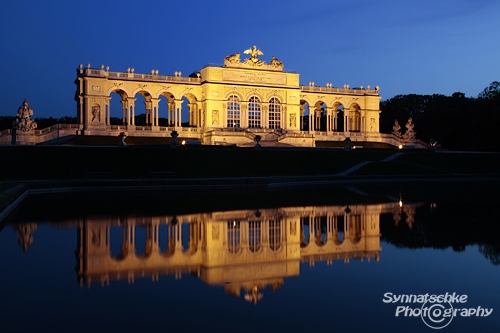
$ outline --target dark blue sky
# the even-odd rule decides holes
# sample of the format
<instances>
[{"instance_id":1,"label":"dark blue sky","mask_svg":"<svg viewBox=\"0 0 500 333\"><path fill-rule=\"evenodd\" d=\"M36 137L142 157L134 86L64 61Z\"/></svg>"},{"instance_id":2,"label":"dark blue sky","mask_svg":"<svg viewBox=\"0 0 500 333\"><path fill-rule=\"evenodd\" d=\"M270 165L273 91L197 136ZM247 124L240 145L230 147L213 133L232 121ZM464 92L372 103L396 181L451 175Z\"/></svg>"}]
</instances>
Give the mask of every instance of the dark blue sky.
<instances>
[{"instance_id":1,"label":"dark blue sky","mask_svg":"<svg viewBox=\"0 0 500 333\"><path fill-rule=\"evenodd\" d=\"M74 100L76 69L80 63L98 68L102 63L113 71L124 71L134 66L136 73L150 73L152 69L158 69L160 74L171 75L177 70L187 75L211 63L222 64L224 57L256 45L264 52L262 59L268 62L273 54L284 63L285 69L300 72L302 85L311 81L323 86L330 81L336 88L348 83L351 87L380 85L383 100L399 94L451 94L458 91L474 98L493 81L500 81L500 0L389 0L385 1L349 0L210 1L204 0L180 1L153 0L131 1L16 0L3 2L0 6L0 115L15 115L24 98L28 98L36 117L76 116L76 104Z\"/></svg>"}]
</instances>

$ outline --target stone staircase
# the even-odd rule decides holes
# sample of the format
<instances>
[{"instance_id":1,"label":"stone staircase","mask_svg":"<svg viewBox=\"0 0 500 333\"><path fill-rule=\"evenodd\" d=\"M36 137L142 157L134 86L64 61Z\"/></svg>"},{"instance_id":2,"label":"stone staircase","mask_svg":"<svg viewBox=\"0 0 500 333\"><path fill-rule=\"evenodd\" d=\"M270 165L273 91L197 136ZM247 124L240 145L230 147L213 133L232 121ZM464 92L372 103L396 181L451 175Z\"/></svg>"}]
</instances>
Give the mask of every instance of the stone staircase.
<instances>
[{"instance_id":1,"label":"stone staircase","mask_svg":"<svg viewBox=\"0 0 500 333\"><path fill-rule=\"evenodd\" d=\"M268 133L261 135L261 141L259 142L262 147L293 147L292 145L279 142L278 140L279 138L277 134L273 133ZM252 147L256 145L256 144L255 140L254 142L248 143L239 146L246 147Z\"/></svg>"}]
</instances>

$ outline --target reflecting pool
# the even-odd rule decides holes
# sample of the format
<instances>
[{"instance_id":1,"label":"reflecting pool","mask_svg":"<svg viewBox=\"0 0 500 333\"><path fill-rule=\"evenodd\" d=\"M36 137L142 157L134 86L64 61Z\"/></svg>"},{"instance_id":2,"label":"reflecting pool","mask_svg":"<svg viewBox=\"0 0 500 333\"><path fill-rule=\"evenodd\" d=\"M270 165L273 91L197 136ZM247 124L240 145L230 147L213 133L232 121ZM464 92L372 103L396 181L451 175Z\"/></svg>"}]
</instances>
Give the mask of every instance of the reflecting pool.
<instances>
[{"instance_id":1,"label":"reflecting pool","mask_svg":"<svg viewBox=\"0 0 500 333\"><path fill-rule=\"evenodd\" d=\"M175 198L154 194L91 194L30 197L0 231L0 300L2 332L148 332L152 331L263 332L331 331L342 332L430 332L437 328L442 332L498 332L500 328L500 228L497 215L499 201L468 188L437 191L423 195L421 187L388 189L381 194L380 189L350 187L344 190L353 194L342 200L332 194L329 200L307 200L301 194L274 202L252 199L252 195L242 201L215 195L208 200L203 196ZM443 195L450 190L454 195Z\"/></svg>"}]
</instances>

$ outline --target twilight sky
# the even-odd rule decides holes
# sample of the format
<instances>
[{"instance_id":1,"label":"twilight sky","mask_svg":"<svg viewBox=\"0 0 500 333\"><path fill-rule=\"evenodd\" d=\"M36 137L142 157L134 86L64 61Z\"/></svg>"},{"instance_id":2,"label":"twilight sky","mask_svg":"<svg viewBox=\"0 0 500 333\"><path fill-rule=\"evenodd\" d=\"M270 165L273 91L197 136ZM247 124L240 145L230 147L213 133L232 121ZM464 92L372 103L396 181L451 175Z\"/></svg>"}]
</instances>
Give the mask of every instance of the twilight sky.
<instances>
[{"instance_id":1,"label":"twilight sky","mask_svg":"<svg viewBox=\"0 0 500 333\"><path fill-rule=\"evenodd\" d=\"M474 98L493 81L500 81L500 0L311 0L307 1L287 0L247 1L229 0L145 0L139 1L91 0L85 1L63 0L11 0L0 3L0 116L14 116L23 99L27 98L37 117L76 116L76 104L74 100L76 69L80 63L96 68L103 64L110 67L110 71L125 71L132 66L136 73L150 73L152 69L158 69L160 74L169 75L180 70L185 77L209 64L222 64L225 56L245 50L255 45L265 53L261 60L269 62L273 54L283 62L286 70L299 72L301 85L313 80L317 86L332 82L334 87L379 85L384 100L399 94L451 94L458 91Z\"/></svg>"}]
</instances>

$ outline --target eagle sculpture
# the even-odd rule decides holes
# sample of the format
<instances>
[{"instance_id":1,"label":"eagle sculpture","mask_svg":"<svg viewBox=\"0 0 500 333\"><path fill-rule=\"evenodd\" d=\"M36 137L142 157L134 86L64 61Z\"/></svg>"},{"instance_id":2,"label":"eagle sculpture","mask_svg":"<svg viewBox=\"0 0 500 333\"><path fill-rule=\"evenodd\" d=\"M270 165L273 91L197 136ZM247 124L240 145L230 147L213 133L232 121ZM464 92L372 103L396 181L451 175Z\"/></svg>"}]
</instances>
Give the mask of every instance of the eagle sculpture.
<instances>
[{"instance_id":1,"label":"eagle sculpture","mask_svg":"<svg viewBox=\"0 0 500 333\"><path fill-rule=\"evenodd\" d=\"M260 50L254 45L253 48L248 49L243 52L246 54L250 54L250 60L255 63L258 62L259 62L258 55L263 55L263 52Z\"/></svg>"}]
</instances>

